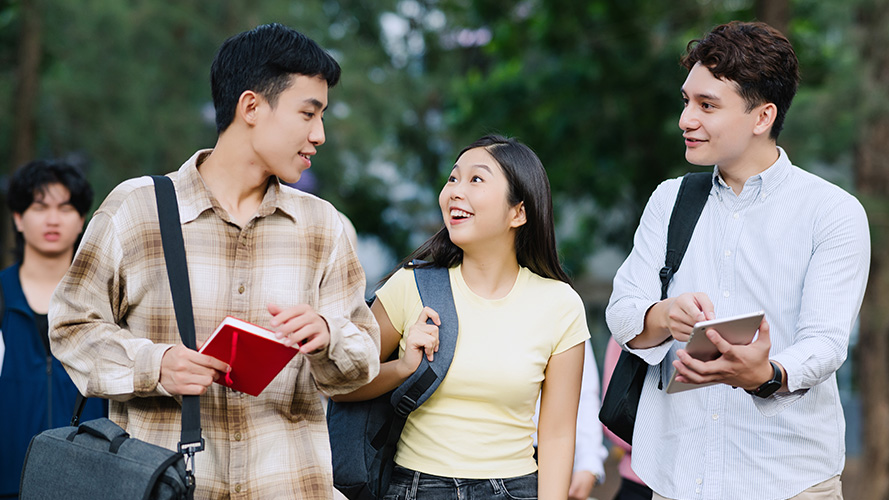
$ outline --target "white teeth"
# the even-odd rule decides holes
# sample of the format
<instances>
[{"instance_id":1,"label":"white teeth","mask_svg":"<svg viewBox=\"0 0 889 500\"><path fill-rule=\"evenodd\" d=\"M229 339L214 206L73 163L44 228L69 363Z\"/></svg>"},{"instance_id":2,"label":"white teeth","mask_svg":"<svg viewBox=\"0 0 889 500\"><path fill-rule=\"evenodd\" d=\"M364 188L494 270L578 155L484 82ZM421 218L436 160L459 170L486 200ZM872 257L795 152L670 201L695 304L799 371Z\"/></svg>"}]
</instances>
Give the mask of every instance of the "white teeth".
<instances>
[{"instance_id":1,"label":"white teeth","mask_svg":"<svg viewBox=\"0 0 889 500\"><path fill-rule=\"evenodd\" d=\"M465 218L470 217L473 215L471 213L458 209L451 209L450 212L451 217L463 217Z\"/></svg>"}]
</instances>

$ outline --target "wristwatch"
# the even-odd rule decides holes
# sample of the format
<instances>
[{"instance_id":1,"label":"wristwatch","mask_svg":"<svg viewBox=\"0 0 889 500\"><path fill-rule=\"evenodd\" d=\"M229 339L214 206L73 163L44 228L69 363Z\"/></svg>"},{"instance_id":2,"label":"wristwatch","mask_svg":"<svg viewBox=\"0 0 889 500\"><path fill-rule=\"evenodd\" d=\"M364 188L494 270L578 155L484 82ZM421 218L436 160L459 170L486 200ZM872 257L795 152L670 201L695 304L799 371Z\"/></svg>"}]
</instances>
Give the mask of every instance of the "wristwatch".
<instances>
[{"instance_id":1,"label":"wristwatch","mask_svg":"<svg viewBox=\"0 0 889 500\"><path fill-rule=\"evenodd\" d=\"M781 388L783 382L781 369L775 362L770 361L774 373L772 378L755 389L751 390L746 390L746 392L756 397L765 398L769 397Z\"/></svg>"}]
</instances>

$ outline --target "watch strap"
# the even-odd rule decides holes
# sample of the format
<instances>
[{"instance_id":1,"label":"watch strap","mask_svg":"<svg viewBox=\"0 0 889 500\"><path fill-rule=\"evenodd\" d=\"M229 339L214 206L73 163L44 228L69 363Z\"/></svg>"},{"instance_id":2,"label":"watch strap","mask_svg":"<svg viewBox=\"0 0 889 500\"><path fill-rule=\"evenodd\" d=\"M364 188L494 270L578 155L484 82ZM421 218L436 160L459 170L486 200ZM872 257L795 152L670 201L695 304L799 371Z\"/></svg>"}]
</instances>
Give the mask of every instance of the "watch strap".
<instances>
[{"instance_id":1,"label":"watch strap","mask_svg":"<svg viewBox=\"0 0 889 500\"><path fill-rule=\"evenodd\" d=\"M783 379L781 369L775 362L770 360L770 363L773 369L773 377L755 389L745 391L754 396L764 398L768 397L775 393L783 385Z\"/></svg>"}]
</instances>

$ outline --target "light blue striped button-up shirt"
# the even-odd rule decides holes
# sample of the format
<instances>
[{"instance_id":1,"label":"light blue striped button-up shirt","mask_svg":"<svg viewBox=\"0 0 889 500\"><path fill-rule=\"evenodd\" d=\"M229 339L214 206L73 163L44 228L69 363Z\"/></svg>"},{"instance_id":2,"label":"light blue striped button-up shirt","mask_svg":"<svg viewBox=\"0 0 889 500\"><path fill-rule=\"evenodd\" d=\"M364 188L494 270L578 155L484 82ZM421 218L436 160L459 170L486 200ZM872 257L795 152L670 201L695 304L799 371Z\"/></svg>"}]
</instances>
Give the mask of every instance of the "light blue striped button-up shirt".
<instances>
[{"instance_id":1,"label":"light blue striped button-up shirt","mask_svg":"<svg viewBox=\"0 0 889 500\"><path fill-rule=\"evenodd\" d=\"M657 387L660 375L667 386L676 350L685 345L674 340L650 349L632 350L650 364L634 430L633 469L654 490L667 498L716 500L725 499L752 500L785 499L843 472L845 423L834 374L846 358L850 332L857 317L866 284L870 257L870 243L866 215L860 203L845 191L793 165L781 148L779 158L769 169L749 179L738 196L714 173L714 184L681 265L668 291L671 298L686 292L705 292L713 303L718 318L764 309L772 341L770 356L786 368L790 393L762 399L722 384L669 395ZM623 346L642 331L645 312L660 299L659 269L664 265L667 228L681 179L673 179L663 182L650 197L635 235L633 250L616 275L606 318L615 340Z\"/></svg>"}]
</instances>

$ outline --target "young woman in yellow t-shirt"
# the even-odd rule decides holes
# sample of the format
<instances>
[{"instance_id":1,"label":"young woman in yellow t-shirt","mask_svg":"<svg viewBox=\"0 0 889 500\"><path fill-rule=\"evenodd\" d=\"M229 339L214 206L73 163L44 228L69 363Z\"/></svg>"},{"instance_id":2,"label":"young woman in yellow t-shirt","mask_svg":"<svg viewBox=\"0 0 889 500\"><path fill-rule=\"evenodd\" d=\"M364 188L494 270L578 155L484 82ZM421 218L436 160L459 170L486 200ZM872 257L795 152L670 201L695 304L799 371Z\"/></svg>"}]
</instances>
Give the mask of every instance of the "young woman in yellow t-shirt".
<instances>
[{"instance_id":1,"label":"young woman in yellow t-shirt","mask_svg":"<svg viewBox=\"0 0 889 500\"><path fill-rule=\"evenodd\" d=\"M448 373L432 397L410 415L398 443L395 468L386 499L538 498L566 499L573 465L576 419L583 363L583 342L589 337L582 301L571 286L557 258L549 183L540 159L524 143L496 136L485 136L461 151L439 199L445 226L405 260L421 259L448 268L459 322L458 344ZM410 269L399 268L376 294L372 309L381 327L381 372L370 384L337 400L363 400L378 396L398 386L417 369L424 354L431 362L438 347L438 313L422 304ZM542 399L539 419L537 461L532 447L533 417L538 394ZM401 357L385 363L397 347ZM430 317L436 325L425 323Z\"/></svg>"}]
</instances>

